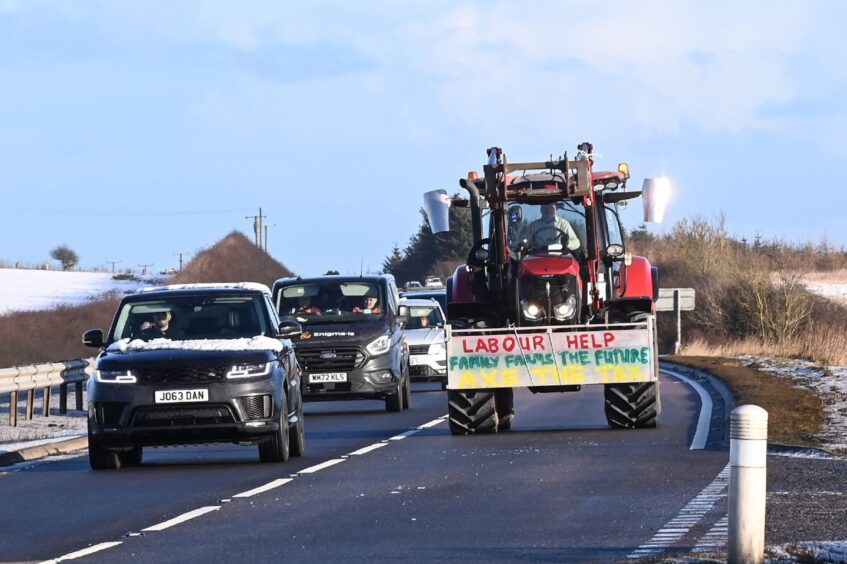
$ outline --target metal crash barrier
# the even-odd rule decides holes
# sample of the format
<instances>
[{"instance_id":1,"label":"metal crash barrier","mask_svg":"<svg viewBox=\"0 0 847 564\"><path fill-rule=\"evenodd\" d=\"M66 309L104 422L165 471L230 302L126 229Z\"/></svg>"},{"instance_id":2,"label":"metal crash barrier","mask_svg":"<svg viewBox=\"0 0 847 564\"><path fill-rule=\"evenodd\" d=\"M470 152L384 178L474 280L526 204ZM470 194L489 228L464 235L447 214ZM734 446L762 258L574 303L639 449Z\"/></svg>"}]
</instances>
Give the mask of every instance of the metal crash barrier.
<instances>
[{"instance_id":1,"label":"metal crash barrier","mask_svg":"<svg viewBox=\"0 0 847 564\"><path fill-rule=\"evenodd\" d=\"M8 393L10 398L9 405L9 425L16 426L20 398L19 393L26 392L26 419L32 419L34 414L35 392L41 388L43 396L42 416L49 416L51 395L55 387L59 385L59 414L67 414L68 386L74 384L75 410L83 410L83 385L93 369L94 358L88 359L79 359L56 363L49 363L0 369L0 393Z\"/></svg>"}]
</instances>

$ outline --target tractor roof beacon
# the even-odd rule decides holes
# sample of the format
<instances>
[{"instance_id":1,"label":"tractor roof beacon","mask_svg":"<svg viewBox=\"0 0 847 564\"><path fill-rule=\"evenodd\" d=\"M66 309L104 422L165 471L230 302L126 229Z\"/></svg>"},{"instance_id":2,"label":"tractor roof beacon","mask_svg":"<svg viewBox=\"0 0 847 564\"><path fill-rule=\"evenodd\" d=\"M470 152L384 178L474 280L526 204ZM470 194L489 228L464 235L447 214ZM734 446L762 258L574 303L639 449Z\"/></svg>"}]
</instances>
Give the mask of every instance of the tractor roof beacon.
<instances>
[{"instance_id":1,"label":"tractor roof beacon","mask_svg":"<svg viewBox=\"0 0 847 564\"><path fill-rule=\"evenodd\" d=\"M502 149L492 146L482 179L472 172L459 183L469 194L468 199L450 199L444 189L425 193L424 206L434 233L448 231L449 206L471 207L473 244L466 261L447 280L448 409L452 434L491 433L510 429L514 418L513 388L526 387L534 393L578 391L582 385L599 384L605 387L605 415L611 428L655 427L660 410L654 303L658 293L658 272L647 259L626 253L618 215L618 204L642 195L641 191L625 191L630 169L625 162L612 172L595 172L592 144L580 143L574 160L565 155L553 161L508 164ZM645 216L652 213L654 203L645 197Z\"/></svg>"}]
</instances>

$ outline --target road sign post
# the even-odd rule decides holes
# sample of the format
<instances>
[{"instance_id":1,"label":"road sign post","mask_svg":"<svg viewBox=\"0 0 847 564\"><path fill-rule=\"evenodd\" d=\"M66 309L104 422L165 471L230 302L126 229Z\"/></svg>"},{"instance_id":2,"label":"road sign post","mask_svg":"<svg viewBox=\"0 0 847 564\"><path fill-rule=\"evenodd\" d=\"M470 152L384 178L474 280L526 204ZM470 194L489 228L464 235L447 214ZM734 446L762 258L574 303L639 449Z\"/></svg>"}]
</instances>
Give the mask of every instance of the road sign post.
<instances>
[{"instance_id":1,"label":"road sign post","mask_svg":"<svg viewBox=\"0 0 847 564\"><path fill-rule=\"evenodd\" d=\"M695 290L691 288L659 288L659 296L656 302L656 311L675 311L676 319L677 335L674 347L674 354L678 354L681 347L681 311L693 310L695 306Z\"/></svg>"}]
</instances>

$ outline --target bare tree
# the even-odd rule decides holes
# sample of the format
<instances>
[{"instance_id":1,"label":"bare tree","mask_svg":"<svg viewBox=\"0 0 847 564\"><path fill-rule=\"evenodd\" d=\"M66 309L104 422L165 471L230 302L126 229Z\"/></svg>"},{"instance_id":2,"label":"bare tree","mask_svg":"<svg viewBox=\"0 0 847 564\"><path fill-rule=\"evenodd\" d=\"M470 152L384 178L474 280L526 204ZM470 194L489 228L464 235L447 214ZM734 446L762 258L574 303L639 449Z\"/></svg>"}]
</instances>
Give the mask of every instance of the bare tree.
<instances>
[{"instance_id":1,"label":"bare tree","mask_svg":"<svg viewBox=\"0 0 847 564\"><path fill-rule=\"evenodd\" d=\"M64 272L71 269L78 264L79 260L78 254L66 245L60 245L52 250L50 254L51 258L60 262Z\"/></svg>"}]
</instances>

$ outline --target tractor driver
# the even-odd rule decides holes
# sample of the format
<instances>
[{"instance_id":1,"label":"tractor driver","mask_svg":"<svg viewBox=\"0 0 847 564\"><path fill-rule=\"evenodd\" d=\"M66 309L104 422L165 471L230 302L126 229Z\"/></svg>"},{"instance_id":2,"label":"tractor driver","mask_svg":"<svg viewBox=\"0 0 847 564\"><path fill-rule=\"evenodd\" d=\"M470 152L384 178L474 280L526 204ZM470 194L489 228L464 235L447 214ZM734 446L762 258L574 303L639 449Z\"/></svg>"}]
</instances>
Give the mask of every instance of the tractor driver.
<instances>
[{"instance_id":1,"label":"tractor driver","mask_svg":"<svg viewBox=\"0 0 847 564\"><path fill-rule=\"evenodd\" d=\"M566 234L567 240L566 246L572 253L580 249L580 240L568 221L558 216L556 212L556 202L540 205L541 218L535 220L523 229L519 240L527 240L530 246L541 245L550 245L562 243L562 234Z\"/></svg>"}]
</instances>

